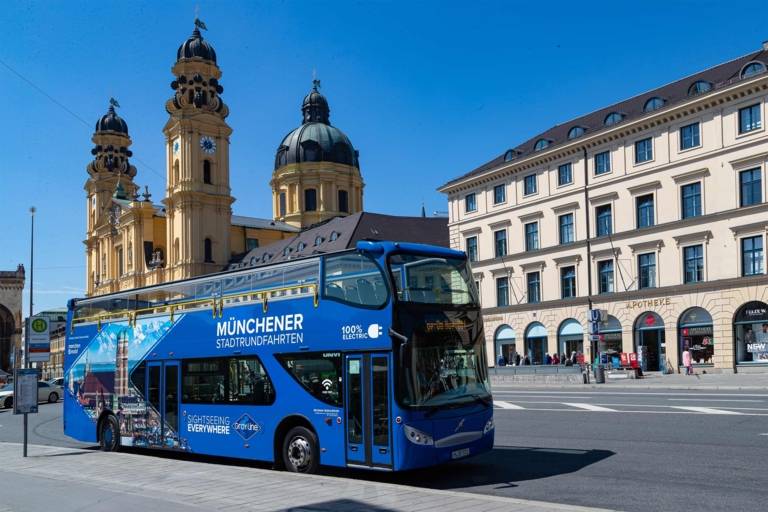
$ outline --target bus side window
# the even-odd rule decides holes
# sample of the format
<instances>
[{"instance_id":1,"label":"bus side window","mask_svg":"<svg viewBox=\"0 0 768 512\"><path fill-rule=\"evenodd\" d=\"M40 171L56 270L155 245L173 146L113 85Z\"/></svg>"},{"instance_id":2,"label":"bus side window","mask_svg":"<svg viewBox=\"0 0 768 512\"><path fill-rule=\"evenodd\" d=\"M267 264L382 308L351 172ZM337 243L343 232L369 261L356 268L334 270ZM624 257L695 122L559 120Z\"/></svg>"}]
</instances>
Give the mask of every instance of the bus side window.
<instances>
[{"instance_id":1,"label":"bus side window","mask_svg":"<svg viewBox=\"0 0 768 512\"><path fill-rule=\"evenodd\" d=\"M383 273L374 260L363 254L355 253L345 253L325 258L324 273L325 284L324 297L342 301L355 305L370 307L380 307L386 304L388 294Z\"/></svg>"},{"instance_id":2,"label":"bus side window","mask_svg":"<svg viewBox=\"0 0 768 512\"><path fill-rule=\"evenodd\" d=\"M293 377L299 383L313 396L323 402L337 406L342 406L342 387L341 383L342 367L341 353L301 353L299 354L281 354L277 356L282 365Z\"/></svg>"}]
</instances>

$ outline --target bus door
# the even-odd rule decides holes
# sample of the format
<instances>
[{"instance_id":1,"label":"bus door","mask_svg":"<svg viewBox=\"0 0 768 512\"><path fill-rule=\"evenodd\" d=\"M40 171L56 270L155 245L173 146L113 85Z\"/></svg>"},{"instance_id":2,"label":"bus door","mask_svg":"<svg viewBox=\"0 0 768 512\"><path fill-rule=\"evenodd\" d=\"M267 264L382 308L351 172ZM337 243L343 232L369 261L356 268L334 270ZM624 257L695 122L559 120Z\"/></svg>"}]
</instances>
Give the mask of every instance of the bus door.
<instances>
[{"instance_id":1,"label":"bus door","mask_svg":"<svg viewBox=\"0 0 768 512\"><path fill-rule=\"evenodd\" d=\"M147 366L146 402L160 415L154 418L150 414L148 428L150 444L154 446L164 446L173 447L179 427L179 385L180 377L179 364L176 360L165 362L150 362Z\"/></svg>"},{"instance_id":2,"label":"bus door","mask_svg":"<svg viewBox=\"0 0 768 512\"><path fill-rule=\"evenodd\" d=\"M372 354L346 354L345 367L346 439L348 463L369 466L392 466L391 414L390 381L390 354L374 353Z\"/></svg>"}]
</instances>

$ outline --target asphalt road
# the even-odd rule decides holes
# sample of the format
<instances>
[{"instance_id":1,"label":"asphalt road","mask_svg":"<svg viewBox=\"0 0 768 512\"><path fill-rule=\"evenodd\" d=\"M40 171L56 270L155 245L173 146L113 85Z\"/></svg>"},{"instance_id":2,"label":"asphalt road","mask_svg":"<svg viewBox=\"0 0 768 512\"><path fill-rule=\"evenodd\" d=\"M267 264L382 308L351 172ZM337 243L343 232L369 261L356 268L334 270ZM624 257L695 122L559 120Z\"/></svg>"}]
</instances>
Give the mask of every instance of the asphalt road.
<instances>
[{"instance_id":1,"label":"asphalt road","mask_svg":"<svg viewBox=\"0 0 768 512\"><path fill-rule=\"evenodd\" d=\"M438 468L397 474L330 470L326 472L342 478L377 480L429 488L457 490L544 501L636 511L681 509L706 510L765 510L765 470L768 457L768 393L606 390L568 391L495 386L496 448L489 454ZM62 436L60 404L40 404L40 414L30 417L30 443L78 447L85 446ZM0 409L0 441L21 441L21 417Z\"/></svg>"}]
</instances>

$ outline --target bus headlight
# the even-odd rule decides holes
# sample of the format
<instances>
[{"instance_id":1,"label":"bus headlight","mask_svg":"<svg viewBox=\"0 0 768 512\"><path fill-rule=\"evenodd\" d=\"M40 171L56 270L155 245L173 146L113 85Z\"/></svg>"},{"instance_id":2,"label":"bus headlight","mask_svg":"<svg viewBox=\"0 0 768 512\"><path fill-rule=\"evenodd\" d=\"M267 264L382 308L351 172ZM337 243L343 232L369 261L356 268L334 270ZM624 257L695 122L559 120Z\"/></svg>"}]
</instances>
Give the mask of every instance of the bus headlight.
<instances>
[{"instance_id":1,"label":"bus headlight","mask_svg":"<svg viewBox=\"0 0 768 512\"><path fill-rule=\"evenodd\" d=\"M434 445L433 437L419 430L408 425L404 425L405 434L407 439L411 442L418 445L429 446Z\"/></svg>"},{"instance_id":2,"label":"bus headlight","mask_svg":"<svg viewBox=\"0 0 768 512\"><path fill-rule=\"evenodd\" d=\"M493 418L492 418L487 421L487 422L484 428L483 434L485 435L495 428L495 426Z\"/></svg>"}]
</instances>

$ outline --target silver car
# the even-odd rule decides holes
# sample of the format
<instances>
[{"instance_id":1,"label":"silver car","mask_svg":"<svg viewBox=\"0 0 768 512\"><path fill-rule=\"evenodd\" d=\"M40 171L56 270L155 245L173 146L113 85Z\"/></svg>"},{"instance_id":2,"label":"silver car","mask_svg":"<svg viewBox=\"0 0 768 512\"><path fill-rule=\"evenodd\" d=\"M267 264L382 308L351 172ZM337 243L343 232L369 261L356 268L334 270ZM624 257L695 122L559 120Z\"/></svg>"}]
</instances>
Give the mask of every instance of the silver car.
<instances>
[{"instance_id":1,"label":"silver car","mask_svg":"<svg viewBox=\"0 0 768 512\"><path fill-rule=\"evenodd\" d=\"M50 383L40 381L38 384L38 402L45 402L56 403L63 395L62 387L49 384ZM0 388L0 406L7 408L13 407L13 393L14 389L13 384L7 384Z\"/></svg>"}]
</instances>

